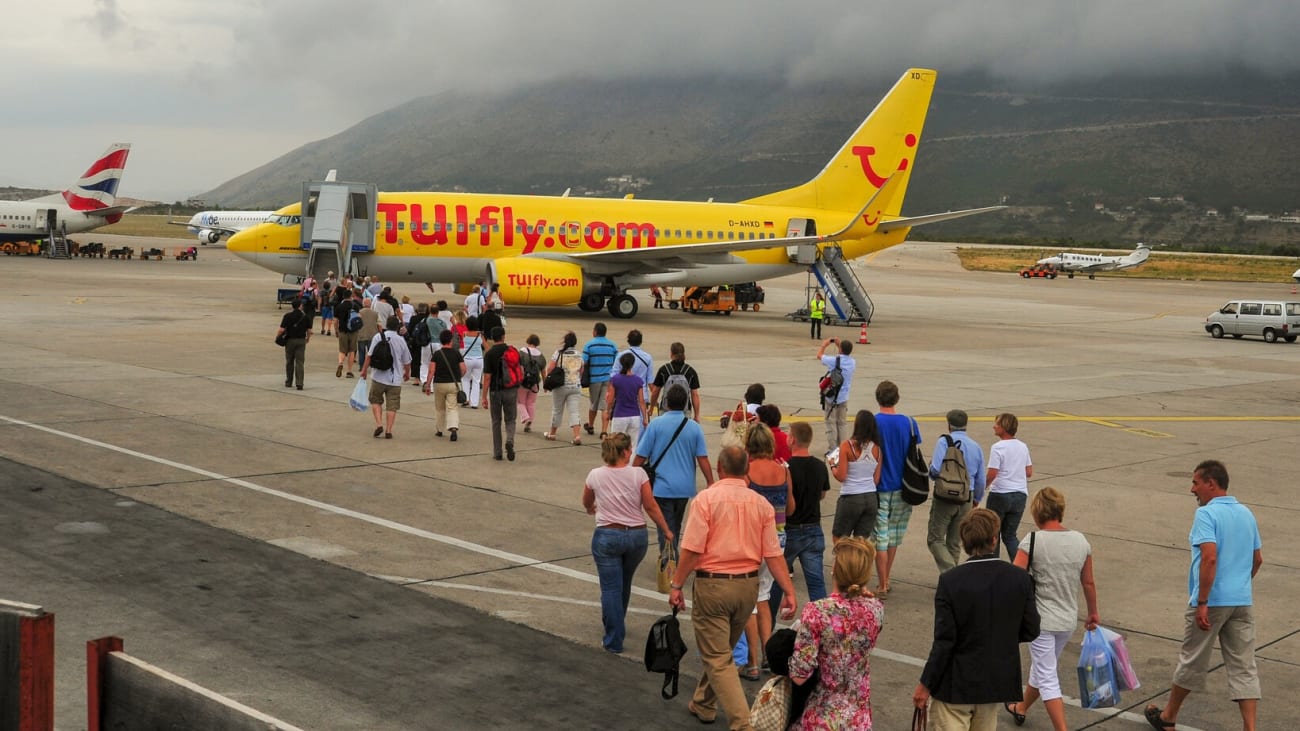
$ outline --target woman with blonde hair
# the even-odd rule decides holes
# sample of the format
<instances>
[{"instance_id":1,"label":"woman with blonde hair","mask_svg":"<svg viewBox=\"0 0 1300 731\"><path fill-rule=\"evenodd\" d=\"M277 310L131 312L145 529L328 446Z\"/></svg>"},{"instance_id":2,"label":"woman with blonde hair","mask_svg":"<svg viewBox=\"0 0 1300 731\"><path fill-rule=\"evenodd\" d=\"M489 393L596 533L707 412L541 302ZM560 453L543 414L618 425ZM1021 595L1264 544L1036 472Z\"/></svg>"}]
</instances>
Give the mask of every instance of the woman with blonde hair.
<instances>
[{"instance_id":1,"label":"woman with blonde hair","mask_svg":"<svg viewBox=\"0 0 1300 731\"><path fill-rule=\"evenodd\" d=\"M625 617L630 599L633 578L648 549L648 533L644 518L647 513L670 542L673 536L652 493L651 486L644 468L629 465L632 455L631 439L620 432L605 436L601 448L604 465L591 470L585 481L582 497L583 506L597 521L590 546L600 581L602 621L604 629L602 645L609 652L622 653L625 635Z\"/></svg>"},{"instance_id":2,"label":"woman with blonde hair","mask_svg":"<svg viewBox=\"0 0 1300 731\"><path fill-rule=\"evenodd\" d=\"M819 679L801 716L792 723L791 728L810 729L857 729L868 731L872 728L869 654L875 645L883 624L884 604L867 589L874 565L876 551L874 545L863 537L848 536L835 543L832 576L834 592L824 599L806 604L802 612L793 655L789 662L790 678L797 686L806 683L816 670Z\"/></svg>"},{"instance_id":3,"label":"woman with blonde hair","mask_svg":"<svg viewBox=\"0 0 1300 731\"><path fill-rule=\"evenodd\" d=\"M1045 487L1034 494L1030 504L1030 512L1037 528L1020 544L1014 563L1029 572L1034 579L1036 590L1036 604L1040 619L1040 635L1029 644L1031 667L1022 702L1004 704L1016 725L1023 725L1028 709L1041 697L1054 730L1062 731L1067 728L1058 672L1059 657L1077 625L1077 592L1082 585L1088 611L1085 627L1091 631L1100 623L1090 544L1080 532L1066 529L1062 523L1066 503L1064 495L1054 487Z\"/></svg>"}]
</instances>

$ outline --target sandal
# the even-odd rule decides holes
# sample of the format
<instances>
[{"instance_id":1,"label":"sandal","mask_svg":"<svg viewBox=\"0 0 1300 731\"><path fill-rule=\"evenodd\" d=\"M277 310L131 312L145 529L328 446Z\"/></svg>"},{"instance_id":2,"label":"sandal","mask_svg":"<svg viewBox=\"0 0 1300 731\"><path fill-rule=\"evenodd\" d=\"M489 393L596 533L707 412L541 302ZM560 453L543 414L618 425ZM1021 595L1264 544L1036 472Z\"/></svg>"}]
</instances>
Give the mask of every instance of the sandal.
<instances>
[{"instance_id":1,"label":"sandal","mask_svg":"<svg viewBox=\"0 0 1300 731\"><path fill-rule=\"evenodd\" d=\"M576 437L572 440L572 444L580 446L582 443L581 437Z\"/></svg>"},{"instance_id":2,"label":"sandal","mask_svg":"<svg viewBox=\"0 0 1300 731\"><path fill-rule=\"evenodd\" d=\"M556 434L552 433L547 433L545 436L546 439L550 441L556 441Z\"/></svg>"},{"instance_id":3,"label":"sandal","mask_svg":"<svg viewBox=\"0 0 1300 731\"><path fill-rule=\"evenodd\" d=\"M1158 731L1162 731L1175 728L1175 723L1162 718L1163 709L1153 704L1148 704L1144 711L1144 715L1149 724Z\"/></svg>"},{"instance_id":4,"label":"sandal","mask_svg":"<svg viewBox=\"0 0 1300 731\"><path fill-rule=\"evenodd\" d=\"M1004 705L1004 709L1011 715L1016 726L1023 726L1026 719L1025 715L1017 712L1015 708L1017 704L1009 702L1005 702Z\"/></svg>"},{"instance_id":5,"label":"sandal","mask_svg":"<svg viewBox=\"0 0 1300 731\"><path fill-rule=\"evenodd\" d=\"M760 681L762 678L762 674L760 668L752 666L748 666L738 671L742 679L750 681Z\"/></svg>"}]
</instances>

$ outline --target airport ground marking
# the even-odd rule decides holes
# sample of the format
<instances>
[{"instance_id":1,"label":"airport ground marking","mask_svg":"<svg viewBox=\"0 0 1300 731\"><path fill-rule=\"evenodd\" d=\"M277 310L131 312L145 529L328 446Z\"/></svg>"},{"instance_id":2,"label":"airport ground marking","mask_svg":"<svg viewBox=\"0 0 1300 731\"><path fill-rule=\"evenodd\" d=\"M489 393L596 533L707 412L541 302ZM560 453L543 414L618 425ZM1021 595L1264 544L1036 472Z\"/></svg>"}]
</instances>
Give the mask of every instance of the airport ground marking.
<instances>
[{"instance_id":1,"label":"airport ground marking","mask_svg":"<svg viewBox=\"0 0 1300 731\"><path fill-rule=\"evenodd\" d=\"M525 567L539 569L592 584L599 584L599 576L564 567L552 565L541 560L455 538L358 511L264 486L244 479L225 475L202 468L0 414L0 421L38 431L198 475L252 491L399 532L496 558ZM446 584L446 588L485 590L541 599L562 600L569 603L596 606L594 602L505 590L489 589L445 582L412 580L413 583L438 586ZM924 667L924 659L876 648L871 652L878 657L916 667ZM633 585L632 593L664 603L664 594ZM1115 716L1137 723L1145 723L1144 717L1128 712L1123 712ZM1065 702L1080 708L1078 699L1065 697ZM1109 714L1109 709L1084 709L1097 713ZM660 614L656 611L635 609L636 613ZM377 577L381 579L403 581L398 577ZM1201 731L1192 727L1183 725L1184 731Z\"/></svg>"}]
</instances>

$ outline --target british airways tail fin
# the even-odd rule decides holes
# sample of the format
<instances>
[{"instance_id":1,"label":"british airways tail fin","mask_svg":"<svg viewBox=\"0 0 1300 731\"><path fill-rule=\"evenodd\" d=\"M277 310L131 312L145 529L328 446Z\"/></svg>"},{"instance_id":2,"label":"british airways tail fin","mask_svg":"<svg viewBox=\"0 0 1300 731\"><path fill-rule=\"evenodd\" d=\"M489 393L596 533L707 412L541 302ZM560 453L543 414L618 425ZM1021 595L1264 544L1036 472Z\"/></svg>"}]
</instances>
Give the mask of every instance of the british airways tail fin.
<instances>
[{"instance_id":1,"label":"british airways tail fin","mask_svg":"<svg viewBox=\"0 0 1300 731\"><path fill-rule=\"evenodd\" d=\"M62 200L74 210L88 212L114 207L118 187L122 177L131 145L127 143L114 143L86 171L75 185L59 194L45 197L37 200L57 201Z\"/></svg>"}]
</instances>

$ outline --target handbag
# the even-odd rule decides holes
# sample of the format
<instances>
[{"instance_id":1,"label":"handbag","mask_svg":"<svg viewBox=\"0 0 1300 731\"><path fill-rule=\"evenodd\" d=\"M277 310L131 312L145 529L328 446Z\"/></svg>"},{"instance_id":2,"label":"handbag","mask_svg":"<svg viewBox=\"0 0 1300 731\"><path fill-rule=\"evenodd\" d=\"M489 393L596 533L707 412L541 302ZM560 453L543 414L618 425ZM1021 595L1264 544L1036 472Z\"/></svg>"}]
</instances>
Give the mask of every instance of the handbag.
<instances>
[{"instance_id":1,"label":"handbag","mask_svg":"<svg viewBox=\"0 0 1300 731\"><path fill-rule=\"evenodd\" d=\"M923 706L914 709L912 724L912 731L926 731L928 723L928 712L927 707Z\"/></svg>"},{"instance_id":2,"label":"handbag","mask_svg":"<svg viewBox=\"0 0 1300 731\"><path fill-rule=\"evenodd\" d=\"M723 448L734 446L744 448L750 424L744 402L741 402L729 416L721 442Z\"/></svg>"},{"instance_id":3,"label":"handbag","mask_svg":"<svg viewBox=\"0 0 1300 731\"><path fill-rule=\"evenodd\" d=\"M750 709L750 724L755 731L783 731L787 728L792 700L792 682L787 676L773 676L759 690Z\"/></svg>"},{"instance_id":4,"label":"handbag","mask_svg":"<svg viewBox=\"0 0 1300 731\"><path fill-rule=\"evenodd\" d=\"M930 494L930 487L929 466L921 449L921 438L919 432L919 428L913 418L911 440L905 456L902 479L901 496L905 503L912 506L917 506L926 502Z\"/></svg>"},{"instance_id":5,"label":"handbag","mask_svg":"<svg viewBox=\"0 0 1300 731\"><path fill-rule=\"evenodd\" d=\"M349 398L348 404L352 409L363 413L369 409L368 392L368 382L364 379L359 378Z\"/></svg>"},{"instance_id":6,"label":"handbag","mask_svg":"<svg viewBox=\"0 0 1300 731\"><path fill-rule=\"evenodd\" d=\"M563 368L563 353L560 353L557 358L555 366L546 374L543 380L543 389L548 392L553 391L564 386L565 380L565 372Z\"/></svg>"},{"instance_id":7,"label":"handbag","mask_svg":"<svg viewBox=\"0 0 1300 731\"><path fill-rule=\"evenodd\" d=\"M666 542L664 550L659 554L657 577L657 588L660 593L670 593L672 579L676 572L677 562L677 550L672 542Z\"/></svg>"},{"instance_id":8,"label":"handbag","mask_svg":"<svg viewBox=\"0 0 1300 731\"><path fill-rule=\"evenodd\" d=\"M1120 704L1120 696L1115 671L1115 665L1109 645L1099 630L1095 629L1086 632L1082 643L1077 668L1080 687L1080 702L1083 708L1091 709L1113 707Z\"/></svg>"},{"instance_id":9,"label":"handbag","mask_svg":"<svg viewBox=\"0 0 1300 731\"><path fill-rule=\"evenodd\" d=\"M277 334L274 341L277 346L284 347L287 345L287 332L282 332Z\"/></svg>"}]
</instances>

